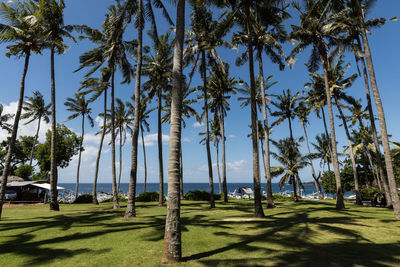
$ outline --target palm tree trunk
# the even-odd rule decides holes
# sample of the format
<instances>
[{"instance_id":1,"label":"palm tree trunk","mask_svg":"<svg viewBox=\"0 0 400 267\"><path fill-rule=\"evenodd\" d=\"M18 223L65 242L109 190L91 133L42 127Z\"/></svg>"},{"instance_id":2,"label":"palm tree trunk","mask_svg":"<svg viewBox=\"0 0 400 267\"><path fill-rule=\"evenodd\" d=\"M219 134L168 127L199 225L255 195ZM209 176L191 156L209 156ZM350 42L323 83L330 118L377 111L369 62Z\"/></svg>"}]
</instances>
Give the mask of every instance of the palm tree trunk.
<instances>
[{"instance_id":1,"label":"palm tree trunk","mask_svg":"<svg viewBox=\"0 0 400 267\"><path fill-rule=\"evenodd\" d=\"M314 179L314 183L318 193L319 197L320 200L324 199L324 194L321 188L321 186L316 175L312 159L310 159L310 163L312 171L312 175ZM301 122L303 128L304 134L306 140L307 150L308 148L308 153L311 154L308 137L304 121L302 119Z\"/></svg>"},{"instance_id":2,"label":"palm tree trunk","mask_svg":"<svg viewBox=\"0 0 400 267\"><path fill-rule=\"evenodd\" d=\"M115 70L113 65L111 68L111 133L112 155L112 179L113 201L113 209L117 209L120 208L118 201L118 196L116 178L116 167L115 162L116 164L115 145L115 109L114 104L115 82Z\"/></svg>"},{"instance_id":3,"label":"palm tree trunk","mask_svg":"<svg viewBox=\"0 0 400 267\"><path fill-rule=\"evenodd\" d=\"M5 161L1 179L0 192L0 220L1 218L3 205L7 184L7 182L12 155L14 151L17 134L18 130L19 122L22 110L23 102L24 99L25 81L28 69L30 57L30 50L25 55L25 60L23 73L21 78L20 91L18 103L17 110L15 117L11 136Z\"/></svg>"},{"instance_id":4,"label":"palm tree trunk","mask_svg":"<svg viewBox=\"0 0 400 267\"><path fill-rule=\"evenodd\" d=\"M209 180L210 200L210 208L215 208L214 193L213 176L212 163L210 147L209 121L208 114L208 99L207 88L206 69L206 65L205 52L203 49L202 54L202 64L201 68L203 81L203 87L204 109L205 116L206 146L207 157L208 167Z\"/></svg>"},{"instance_id":5,"label":"palm tree trunk","mask_svg":"<svg viewBox=\"0 0 400 267\"><path fill-rule=\"evenodd\" d=\"M340 116L342 120L346 135L348 140L350 153L350 157L351 159L353 172L354 184L356 196L356 204L362 206L363 204L361 194L359 190L359 183L357 170L353 147L351 140L351 138L347 124L345 117L342 110L336 94L334 96L335 98L336 106L339 112Z\"/></svg>"},{"instance_id":6,"label":"palm tree trunk","mask_svg":"<svg viewBox=\"0 0 400 267\"><path fill-rule=\"evenodd\" d=\"M217 140L216 147L216 156L217 170L219 185L219 194L223 193L222 192L221 185L221 177L220 173L219 160L219 143Z\"/></svg>"},{"instance_id":7,"label":"palm tree trunk","mask_svg":"<svg viewBox=\"0 0 400 267\"><path fill-rule=\"evenodd\" d=\"M221 106L219 111L220 119L221 138L222 142L222 184L223 188L224 202L227 203L228 201L227 187L226 174L226 157L225 150L226 152L225 145L225 133L224 120L223 107Z\"/></svg>"},{"instance_id":8,"label":"palm tree trunk","mask_svg":"<svg viewBox=\"0 0 400 267\"><path fill-rule=\"evenodd\" d=\"M59 206L57 198L58 198L57 183L58 178L56 158L56 112L55 79L55 74L54 57L55 49L52 45L51 50L51 109L52 123L51 130L52 128L51 137L51 156L50 179L50 210L59 211Z\"/></svg>"},{"instance_id":9,"label":"palm tree trunk","mask_svg":"<svg viewBox=\"0 0 400 267\"><path fill-rule=\"evenodd\" d=\"M384 151L384 155L389 185L390 194L394 211L394 215L396 219L400 219L400 203L399 196L397 191L397 187L394 175L392 160L391 156L387 130L385 116L381 99L376 80L372 57L365 28L362 27L361 33L365 50L365 55L367 62L368 71L371 83L372 90L377 110L380 127L382 138L382 143ZM362 26L364 24L364 15L360 18ZM359 10L362 11L359 1L356 1L358 5Z\"/></svg>"},{"instance_id":10,"label":"palm tree trunk","mask_svg":"<svg viewBox=\"0 0 400 267\"><path fill-rule=\"evenodd\" d=\"M293 188L294 202L298 202L299 200L297 193L296 178L293 174L292 177L292 184Z\"/></svg>"},{"instance_id":11,"label":"palm tree trunk","mask_svg":"<svg viewBox=\"0 0 400 267\"><path fill-rule=\"evenodd\" d=\"M144 179L144 188L143 192L146 192L147 178L147 166L146 155L145 144L144 140L143 129L142 124L140 128L141 132L142 145L143 151L144 167L145 174Z\"/></svg>"},{"instance_id":12,"label":"palm tree trunk","mask_svg":"<svg viewBox=\"0 0 400 267\"><path fill-rule=\"evenodd\" d=\"M128 202L125 213L125 218L136 217L135 197L136 197L137 170L138 160L137 161L138 146L139 125L140 121L140 97L141 75L142 62L143 36L143 27L139 25L138 30L138 37L137 58L137 62L134 98L134 104L135 108L134 117L134 121L132 138L131 161L130 181L129 185ZM138 3L137 16L140 21L143 15L143 5L142 0L138 0L137 3Z\"/></svg>"},{"instance_id":13,"label":"palm tree trunk","mask_svg":"<svg viewBox=\"0 0 400 267\"><path fill-rule=\"evenodd\" d=\"M119 174L117 187L117 191L119 194L120 190L120 185L122 170L122 126L119 126Z\"/></svg>"},{"instance_id":14,"label":"palm tree trunk","mask_svg":"<svg viewBox=\"0 0 400 267\"><path fill-rule=\"evenodd\" d=\"M269 137L269 130L267 113L266 108L266 100L264 82L263 66L263 62L261 52L263 51L259 50L258 53L259 68L259 72L261 83L262 104L263 118L264 127L265 149L265 160L263 159L264 164L265 168L265 174L267 182L267 203L266 208L274 208L275 206L273 199L272 190L271 174L270 169L270 160ZM264 157L264 151L263 154Z\"/></svg>"},{"instance_id":15,"label":"palm tree trunk","mask_svg":"<svg viewBox=\"0 0 400 267\"><path fill-rule=\"evenodd\" d=\"M84 129L84 122L85 118L83 114L82 119L82 128L81 141L79 153L78 159L77 174L76 180L75 197L75 202L78 197L79 183L80 170L81 158L81 154L83 147Z\"/></svg>"},{"instance_id":16,"label":"palm tree trunk","mask_svg":"<svg viewBox=\"0 0 400 267\"><path fill-rule=\"evenodd\" d=\"M382 155L378 138L377 129L376 129L374 113L372 107L372 102L370 92L369 82L368 77L367 70L364 57L361 57L360 60L362 65L364 82L365 84L367 104L371 128L375 147L377 156L377 162L380 176L384 190L386 195L389 196L390 194L386 176L385 177L382 161L381 155ZM391 197L387 197L387 207L391 207L392 205ZM357 40L360 48L361 48L361 41L359 37Z\"/></svg>"},{"instance_id":17,"label":"palm tree trunk","mask_svg":"<svg viewBox=\"0 0 400 267\"><path fill-rule=\"evenodd\" d=\"M30 156L30 161L29 165L32 166L33 157L36 143L37 141L40 128L41 122L41 117L39 117L37 130L35 135L33 144Z\"/></svg>"},{"instance_id":18,"label":"palm tree trunk","mask_svg":"<svg viewBox=\"0 0 400 267\"><path fill-rule=\"evenodd\" d=\"M257 135L256 130L258 121L257 116L256 91L254 75L254 67L253 46L251 38L252 34L250 24L250 3L246 2L246 28L248 37L247 40L247 47L249 58L249 69L251 89L251 123L252 135L253 161L253 171L254 193L254 199L255 211L254 215L256 218L260 218L264 217L264 213L262 207L260 176L259 155Z\"/></svg>"},{"instance_id":19,"label":"palm tree trunk","mask_svg":"<svg viewBox=\"0 0 400 267\"><path fill-rule=\"evenodd\" d=\"M333 112L331 99L331 95L328 80L327 65L328 67L326 52L325 50L324 54L320 53L320 56L323 68L324 74L325 90L327 99L329 119L330 123L331 139L332 164L333 163L336 182L336 192L337 197L336 204L336 209L340 210L345 208L344 201L343 192L340 177L339 163L338 160L337 149L335 129Z\"/></svg>"},{"instance_id":20,"label":"palm tree trunk","mask_svg":"<svg viewBox=\"0 0 400 267\"><path fill-rule=\"evenodd\" d=\"M180 145L180 162L179 160L180 164L180 196L181 200L184 200L183 183L183 165L182 148L182 142Z\"/></svg>"},{"instance_id":21,"label":"palm tree trunk","mask_svg":"<svg viewBox=\"0 0 400 267\"><path fill-rule=\"evenodd\" d=\"M159 199L158 206L163 206L164 202L164 193L163 164L162 143L162 124L161 120L162 100L162 90L160 87L157 92L158 110L158 115L157 113L158 119L158 150L159 170Z\"/></svg>"},{"instance_id":22,"label":"palm tree trunk","mask_svg":"<svg viewBox=\"0 0 400 267\"><path fill-rule=\"evenodd\" d=\"M182 254L180 211L180 197L179 186L180 188L179 152L181 140L181 110L182 100L181 96L182 88L183 50L185 19L185 0L178 0L177 5L176 32L176 39L174 50L172 81L171 104L171 117L169 154L168 171L168 192L167 213L165 226L164 243L164 248L162 262L171 263L180 262Z\"/></svg>"},{"instance_id":23,"label":"palm tree trunk","mask_svg":"<svg viewBox=\"0 0 400 267\"><path fill-rule=\"evenodd\" d=\"M92 201L93 204L97 205L99 204L97 198L97 187L98 173L100 160L102 149L104 139L106 132L106 126L107 102L107 88L105 88L104 91L104 113L103 128L100 141L99 148L97 156L96 161L95 173L93 186Z\"/></svg>"}]
</instances>

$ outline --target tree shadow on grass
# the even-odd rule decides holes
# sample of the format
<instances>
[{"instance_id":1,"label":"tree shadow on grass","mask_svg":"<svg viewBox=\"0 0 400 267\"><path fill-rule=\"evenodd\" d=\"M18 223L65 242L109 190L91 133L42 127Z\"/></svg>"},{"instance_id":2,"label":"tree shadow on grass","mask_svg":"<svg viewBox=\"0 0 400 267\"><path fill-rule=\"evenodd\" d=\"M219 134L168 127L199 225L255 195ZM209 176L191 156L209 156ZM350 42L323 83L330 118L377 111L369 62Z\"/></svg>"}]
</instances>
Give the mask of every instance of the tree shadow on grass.
<instances>
[{"instance_id":1,"label":"tree shadow on grass","mask_svg":"<svg viewBox=\"0 0 400 267\"><path fill-rule=\"evenodd\" d=\"M272 264L286 266L352 266L356 265L369 266L383 266L400 264L400 243L377 244L368 240L357 230L352 229L353 226L365 226L359 223L357 213L350 211L341 211L333 216L316 217L310 216L314 211L327 210L335 210L325 205L316 205L303 210L293 210L292 215L285 214L283 218L279 213L272 215L265 221L244 222L251 226L246 229L258 230L259 234L240 234L229 232L215 232L215 236L224 236L228 239L239 240L218 248L198 253L185 257L184 261L191 261L195 260L207 266L263 266ZM228 252L234 256L227 259L215 259L217 255ZM326 242L323 236L324 233L335 236ZM242 256L258 251L256 258ZM236 251L240 251L241 258L234 257ZM263 253L265 257L258 256Z\"/></svg>"},{"instance_id":2,"label":"tree shadow on grass","mask_svg":"<svg viewBox=\"0 0 400 267\"><path fill-rule=\"evenodd\" d=\"M0 230L7 241L0 242L0 255L12 254L18 257L26 257L27 259L24 263L25 266L34 266L42 264L47 264L59 259L69 258L81 254L94 255L111 251L111 247L98 250L94 250L87 248L72 249L68 248L52 248L60 244L67 243L72 241L83 240L119 232L123 232L146 228L153 228L157 226L158 221L138 221L114 222L110 220L116 217L122 217L123 212L116 210L97 210L90 212L79 212L66 215L62 214L54 216L44 217L37 217L23 221L19 220L15 221L10 220L5 223L0 224ZM47 238L39 236L45 231L50 232L55 230L60 231L59 235ZM72 233L68 230L72 229L76 231L87 228L93 226L101 228L95 231ZM12 231L13 235L5 235Z\"/></svg>"}]
</instances>

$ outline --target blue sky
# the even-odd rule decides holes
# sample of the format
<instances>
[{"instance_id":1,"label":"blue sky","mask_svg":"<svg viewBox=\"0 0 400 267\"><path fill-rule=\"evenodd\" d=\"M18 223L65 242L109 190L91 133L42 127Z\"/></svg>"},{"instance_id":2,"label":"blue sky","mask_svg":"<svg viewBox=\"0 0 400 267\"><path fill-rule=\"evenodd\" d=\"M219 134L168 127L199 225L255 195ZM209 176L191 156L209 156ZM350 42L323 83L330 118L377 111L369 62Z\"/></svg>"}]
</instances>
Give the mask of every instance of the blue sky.
<instances>
[{"instance_id":1,"label":"blue sky","mask_svg":"<svg viewBox=\"0 0 400 267\"><path fill-rule=\"evenodd\" d=\"M393 141L399 141L400 127L398 123L398 101L400 97L399 82L397 78L399 56L397 52L400 41L399 22L391 22L381 28L374 30L369 37L379 87L384 106L388 129ZM231 98L231 108L225 120L226 130L227 178L228 182L252 182L252 158L251 141L247 136L249 132L250 116L250 108L241 108L236 95ZM88 41L80 41L77 45L69 41L70 47L67 53L56 57L57 121L65 124L80 135L80 123L78 119L66 122L69 114L63 103L76 92L85 72L73 72L79 65L79 56L93 47ZM184 182L208 182L205 147L199 144L200 138L197 134L205 129L193 119L189 119L183 132ZM270 94L278 94L289 88L294 92L301 91L308 80L308 73L304 65L308 58L310 50L306 50L298 59L293 68L280 71L277 66L264 59L264 76L273 75L278 84L271 88ZM108 6L113 2L109 0L66 0L65 24L84 24L100 29ZM9 112L15 112L19 89L20 79L23 67L23 59L0 57L2 69L0 76L1 83L0 88L1 94L0 101ZM33 91L38 90L45 96L46 102L50 102L50 58L48 50L41 55L34 55L31 59L26 82L26 96L31 96ZM91 183L93 179L95 159L97 152L99 138L93 134L98 131L98 124L93 128L87 128L85 138L85 151L82 158L81 182ZM148 182L158 182L158 168L156 134L156 113L152 112L150 120L150 132L145 134L148 163ZM230 73L234 77L248 82L248 66L236 67L234 61L241 51L218 49L223 61L231 65ZM400 1L396 0L379 1L369 16L390 18L399 15ZM110 146L106 146L102 157L99 182L111 182ZM59 183L74 182L77 162L76 156L68 167L59 171ZM129 182L130 156L130 140L123 148L123 162L122 182ZM310 124L307 130L311 143L316 135L323 132L322 123L314 114L310 118ZM365 105L365 90L362 81L359 77L348 92L357 98L362 98ZM133 94L134 82L129 85L117 85L116 97L126 100ZM271 137L276 140L289 136L288 123L283 123L274 129ZM169 126L165 123L163 127L164 141L164 173L167 173ZM346 142L344 131L339 125L336 118L338 149L341 153ZM21 124L19 131L23 135L33 135L37 124L28 125ZM143 182L144 173L142 151L140 146L139 157L138 182ZM164 32L170 27L160 14L157 14L159 33ZM94 118L103 109L101 100L92 104ZM304 135L300 124L297 120L293 126L295 138ZM352 55L347 55L345 59L353 64L348 71L348 76L357 72ZM127 40L136 39L136 32L131 25L125 36ZM302 170L301 177L305 181L311 181L310 168ZM190 8L186 8L186 28L190 26ZM43 141L45 132L50 125L43 125L39 138ZM290 12L295 16L288 21L287 25L297 23L296 13ZM169 6L170 15L175 20L175 7ZM286 54L290 53L292 45L287 43L284 48ZM4 55L7 46L3 43L0 47L0 54ZM6 132L0 132L0 141L6 137ZM216 161L215 150L212 146L214 164ZM198 73L193 85L199 82ZM217 182L216 168L214 169L214 177ZM200 103L195 108L200 112ZM117 81L121 81L121 77L117 74ZM276 166L276 162L272 161L271 165ZM149 38L144 38L147 45ZM306 151L304 143L302 150Z\"/></svg>"}]
</instances>

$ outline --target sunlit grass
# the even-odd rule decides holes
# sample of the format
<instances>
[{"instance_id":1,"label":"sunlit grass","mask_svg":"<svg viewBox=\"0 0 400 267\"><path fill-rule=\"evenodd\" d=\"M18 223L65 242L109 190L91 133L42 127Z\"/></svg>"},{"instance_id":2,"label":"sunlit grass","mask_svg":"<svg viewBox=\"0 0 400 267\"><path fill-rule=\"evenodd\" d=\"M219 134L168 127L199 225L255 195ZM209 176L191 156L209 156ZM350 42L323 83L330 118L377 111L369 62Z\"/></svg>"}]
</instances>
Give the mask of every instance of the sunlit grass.
<instances>
[{"instance_id":1,"label":"sunlit grass","mask_svg":"<svg viewBox=\"0 0 400 267\"><path fill-rule=\"evenodd\" d=\"M345 266L400 265L400 221L394 221L392 210L368 207L358 207L349 203L345 211L337 211L333 201L295 203L289 202L280 202L274 210L264 210L267 219L261 220L244 221L237 218L250 218L253 213L253 203L249 201L232 201L228 205L218 202L216 209L210 210L206 202L193 202L183 201L182 206L182 233L184 262L178 265L185 266L263 266L267 265L316 266ZM166 207L159 207L154 203L147 204L139 203L137 209L137 218L127 220L123 218L124 208L113 210L110 202L97 206L87 204L61 205L61 212L50 212L47 206L5 206L0 224L0 266L35 266L40 265L63 266L155 266L160 265L163 246L164 223Z\"/></svg>"}]
</instances>

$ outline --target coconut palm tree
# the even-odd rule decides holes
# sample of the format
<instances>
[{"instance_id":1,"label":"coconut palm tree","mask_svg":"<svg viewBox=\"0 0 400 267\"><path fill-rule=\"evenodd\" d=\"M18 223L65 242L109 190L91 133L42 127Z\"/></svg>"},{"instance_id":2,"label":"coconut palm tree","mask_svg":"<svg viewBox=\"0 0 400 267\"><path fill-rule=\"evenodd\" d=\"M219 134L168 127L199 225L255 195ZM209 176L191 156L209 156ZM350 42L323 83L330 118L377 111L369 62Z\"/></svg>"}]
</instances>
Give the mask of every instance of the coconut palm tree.
<instances>
[{"instance_id":1,"label":"coconut palm tree","mask_svg":"<svg viewBox=\"0 0 400 267\"><path fill-rule=\"evenodd\" d=\"M7 122L15 116L11 114L3 114L4 110L4 107L1 103L0 105L0 129L5 130L9 133L13 132L12 131L12 125Z\"/></svg>"},{"instance_id":2,"label":"coconut palm tree","mask_svg":"<svg viewBox=\"0 0 400 267\"><path fill-rule=\"evenodd\" d=\"M384 111L383 106L378 87L373 63L372 59L372 55L367 35L367 29L365 21L365 7L361 4L365 1L357 0L349 0L353 12L355 16L354 17L358 18L359 22L360 31L362 39L369 77L371 82L371 87L373 94L377 110L379 123L382 137L382 143L384 151L384 155L386 167L386 171L389 183L390 193L391 198L394 211L395 218L400 220L400 201L399 197L397 193L397 186L395 180L389 142Z\"/></svg>"},{"instance_id":3,"label":"coconut palm tree","mask_svg":"<svg viewBox=\"0 0 400 267\"><path fill-rule=\"evenodd\" d=\"M136 217L135 205L137 172L137 159L138 143L140 111L140 98L141 94L140 92L142 71L143 51L143 32L145 25L145 19L149 19L151 23L153 35L155 36L154 40L158 40L158 36L155 18L152 5L161 9L163 15L171 25L173 24L163 3L161 0L157 0L153 1L149 0L144 1L140 0L128 0L125 5L128 10L127 17L129 21L133 15L134 17L134 26L137 30L138 34L138 44L136 56L136 66L135 83L134 94L135 100L134 102L135 110L133 126L132 143L132 150L130 178L128 197L128 203L125 212L125 218Z\"/></svg>"},{"instance_id":4,"label":"coconut palm tree","mask_svg":"<svg viewBox=\"0 0 400 267\"><path fill-rule=\"evenodd\" d=\"M229 78L229 69L228 65L225 65L225 70L223 73L220 69L218 65L214 64L212 70L212 74L209 80L208 86L210 93L211 97L210 102L210 109L214 114L218 114L219 118L221 134L222 144L222 171L224 202L228 202L227 190L226 177L226 166L225 143L226 136L225 133L225 127L224 118L227 114L227 110L230 110L230 106L228 100L231 97L227 94L235 94L237 88L238 82L233 78Z\"/></svg>"},{"instance_id":5,"label":"coconut palm tree","mask_svg":"<svg viewBox=\"0 0 400 267\"><path fill-rule=\"evenodd\" d=\"M309 122L308 117L311 111L311 109L304 103L306 102L301 101L297 106L295 112L296 116L300 121L302 125L306 142L308 152L311 156L311 151L310 149L308 137L306 129L306 125L310 123ZM310 159L309 159L312 172L312 176L313 176L316 189L318 193L320 199L324 199L324 194L319 181L320 175L317 176L314 167L313 162L311 157Z\"/></svg>"},{"instance_id":6,"label":"coconut palm tree","mask_svg":"<svg viewBox=\"0 0 400 267\"><path fill-rule=\"evenodd\" d=\"M103 114L107 114L107 90L109 86L109 78L110 74L109 69L106 67L101 69L102 77L100 78L93 78L89 77L82 81L81 84L80 90L83 95L90 94L88 93L93 93L93 94L89 101L92 102L96 100L100 96L104 93L104 99L103 103L104 109ZM92 197L92 203L98 206L97 193L97 187L98 173L102 149L107 127L106 126L108 118L104 117L101 134L98 151L96 159L96 164L94 177Z\"/></svg>"},{"instance_id":7,"label":"coconut palm tree","mask_svg":"<svg viewBox=\"0 0 400 267\"><path fill-rule=\"evenodd\" d=\"M141 99L141 103L140 107L141 109L139 113L140 117L139 124L140 125L141 137L143 151L144 167L145 174L144 179L144 188L143 192L146 192L147 178L147 170L146 151L145 146L144 133L145 131L149 132L150 130L150 125L148 121L150 113L156 109L154 108L148 108L148 103L150 102L150 98L146 97L143 93ZM130 114L132 114L133 115L135 111L135 107L133 106L131 102L127 102L127 106L129 110ZM131 97L132 101L134 101L134 97Z\"/></svg>"},{"instance_id":8,"label":"coconut palm tree","mask_svg":"<svg viewBox=\"0 0 400 267\"><path fill-rule=\"evenodd\" d=\"M335 36L340 32L340 28L336 27L332 27L332 20L338 17L345 15L346 9L337 10L335 5L340 3L335 1L323 0L306 0L304 12L299 5L293 3L294 8L300 13L300 26L292 25L291 37L299 42L292 51L288 59L289 63L292 63L296 55L302 51L308 46L312 45L312 51L308 66L309 71L314 72L319 68L320 62L324 72L324 82L328 107L329 118L330 122L331 138L332 161L334 168L336 182L337 194L336 208L340 210L344 208L344 200L340 177L339 163L338 159L336 143L336 137L333 112L327 72L328 68L328 62L329 46L339 44L339 40Z\"/></svg>"},{"instance_id":9,"label":"coconut palm tree","mask_svg":"<svg viewBox=\"0 0 400 267\"><path fill-rule=\"evenodd\" d=\"M212 121L211 122L210 129L211 127L210 136L210 141L213 142L216 149L216 160L217 170L219 185L219 194L223 193L222 192L221 187L221 179L219 163L219 143L221 139L222 138L220 129L220 125L218 117L216 113L214 113L214 117Z\"/></svg>"},{"instance_id":10,"label":"coconut palm tree","mask_svg":"<svg viewBox=\"0 0 400 267\"><path fill-rule=\"evenodd\" d=\"M187 86L184 86L182 90L182 94L181 115L181 119L182 127L186 129L186 123L184 118L196 117L198 119L199 115L193 107L193 104L198 101L190 98L191 94L195 92L195 89L191 89ZM166 122L171 123L171 113L172 95L170 91L163 97L165 98L164 115L162 118L162 122ZM180 184L180 196L182 200L184 198L183 189L183 163L182 150L180 146L180 160L179 158L180 166L180 174L181 172L180 179L181 179Z\"/></svg>"},{"instance_id":11,"label":"coconut palm tree","mask_svg":"<svg viewBox=\"0 0 400 267\"><path fill-rule=\"evenodd\" d=\"M162 258L162 262L170 263L179 262L182 257L181 226L180 228L180 173L179 166L181 135L181 109L183 85L182 77L183 63L183 50L185 19L185 0L177 0L176 32L173 65L171 99L170 140L168 170L168 192L167 213L165 225L164 244L164 249Z\"/></svg>"},{"instance_id":12,"label":"coconut palm tree","mask_svg":"<svg viewBox=\"0 0 400 267\"><path fill-rule=\"evenodd\" d=\"M82 118L81 133L80 146L78 160L77 172L76 181L75 196L75 200L77 199L78 195L80 167L81 161L81 152L84 151L83 145L85 128L85 118L89 119L90 126L93 127L94 123L93 119L90 114L91 114L91 108L89 108L89 101L85 100L84 96L75 95L75 98L67 98L64 104L67 108L68 111L73 112L70 116L68 116L67 120L72 120L80 116Z\"/></svg>"},{"instance_id":13,"label":"coconut palm tree","mask_svg":"<svg viewBox=\"0 0 400 267\"><path fill-rule=\"evenodd\" d=\"M281 189L285 182L289 182L293 187L294 200L296 203L299 199L298 192L296 184L302 184L296 181L300 181L299 170L303 168L309 164L308 156L304 156L300 153L299 149L302 138L298 140L291 138L287 138L277 141L271 140L272 144L277 148L277 152L271 152L272 157L282 164L282 166L273 167L277 170L274 174L276 176L281 174L285 174L281 178L279 183Z\"/></svg>"},{"instance_id":14,"label":"coconut palm tree","mask_svg":"<svg viewBox=\"0 0 400 267\"><path fill-rule=\"evenodd\" d=\"M38 119L38 124L37 129L31 151L29 165L32 166L33 155L34 153L35 147L38 137L42 118L47 123L51 122L49 118L50 113L49 109L51 104L45 105L44 101L43 96L38 90L33 92L34 97L25 97L28 99L24 103L23 110L26 112L20 117L23 119L31 119L24 124L26 125Z\"/></svg>"},{"instance_id":15,"label":"coconut palm tree","mask_svg":"<svg viewBox=\"0 0 400 267\"><path fill-rule=\"evenodd\" d=\"M173 42L171 39L171 33L167 31L167 33L158 37L158 39L152 34L153 41L154 55L144 55L143 75L147 76L149 79L144 83L143 88L149 92L149 97L151 98L157 95L157 125L158 129L157 133L158 149L159 177L159 200L158 205L163 207L164 201L164 174L162 144L162 107L163 91L167 91L170 87L172 69L173 47Z\"/></svg>"},{"instance_id":16,"label":"coconut palm tree","mask_svg":"<svg viewBox=\"0 0 400 267\"><path fill-rule=\"evenodd\" d=\"M210 147L210 137L208 111L208 100L209 96L207 90L207 61L206 57L218 63L223 72L224 68L216 47L223 44L222 38L227 32L227 30L220 30L220 25L212 19L212 13L208 10L204 4L199 4L199 1L192 1L193 11L191 15L191 31L187 31L188 38L186 42L188 47L185 50L184 57L192 59L193 65L190 75L191 80L196 68L198 68L203 82L202 91L204 103L203 108L203 112L201 118L204 119L205 131L205 140L209 178L210 200L210 207L215 208L214 197L214 191L213 180L212 163ZM201 57L200 64L199 61L200 56Z\"/></svg>"},{"instance_id":17,"label":"coconut palm tree","mask_svg":"<svg viewBox=\"0 0 400 267\"><path fill-rule=\"evenodd\" d=\"M19 2L16 6L11 6L3 2L0 5L0 16L2 20L0 24L0 44L7 43L12 43L7 48L6 57L16 56L18 58L24 57L24 66L21 79L20 90L17 108L11 133L11 138L8 147L1 180L0 197L0 219L1 217L3 204L10 165L15 145L19 122L21 115L23 104L25 85L25 80L29 65L30 57L32 53L40 53L42 46L42 36L43 38L42 26L40 23L40 8L36 3L32 2L23 3ZM3 120L11 117L0 116ZM4 123L2 127L8 127Z\"/></svg>"},{"instance_id":18,"label":"coconut palm tree","mask_svg":"<svg viewBox=\"0 0 400 267\"><path fill-rule=\"evenodd\" d=\"M51 159L50 182L51 186L50 195L50 210L59 211L59 207L57 199L58 194L57 187L58 174L57 174L56 151L56 95L55 72L55 67L54 58L55 54L63 54L67 51L67 46L64 42L64 38L72 39L75 43L75 39L71 34L73 27L69 25L64 25L64 13L65 5L64 0L40 0L40 6L42 19L42 23L46 36L46 45L50 50L51 85L51 111L52 123L51 128L52 132L51 141Z\"/></svg>"},{"instance_id":19,"label":"coconut palm tree","mask_svg":"<svg viewBox=\"0 0 400 267\"><path fill-rule=\"evenodd\" d=\"M92 67L86 76L89 76L97 70L104 64L106 64L109 72L107 75L103 75L102 78L108 78L108 80L101 79L106 86L110 80L111 94L111 104L110 115L111 125L112 169L113 209L119 208L116 176L115 155L115 97L115 74L118 67L121 71L125 82L130 82L133 75L132 67L128 60L128 54L132 55L138 47L136 41L127 42L123 40L124 31L127 25L126 16L127 10L127 6L121 6L118 2L116 6L113 5L109 7L109 11L102 26L102 31L96 30L84 25L74 26L77 31L86 35L80 38L86 38L99 45L97 47L84 53L80 58L80 66L78 70L87 67Z\"/></svg>"}]
</instances>

